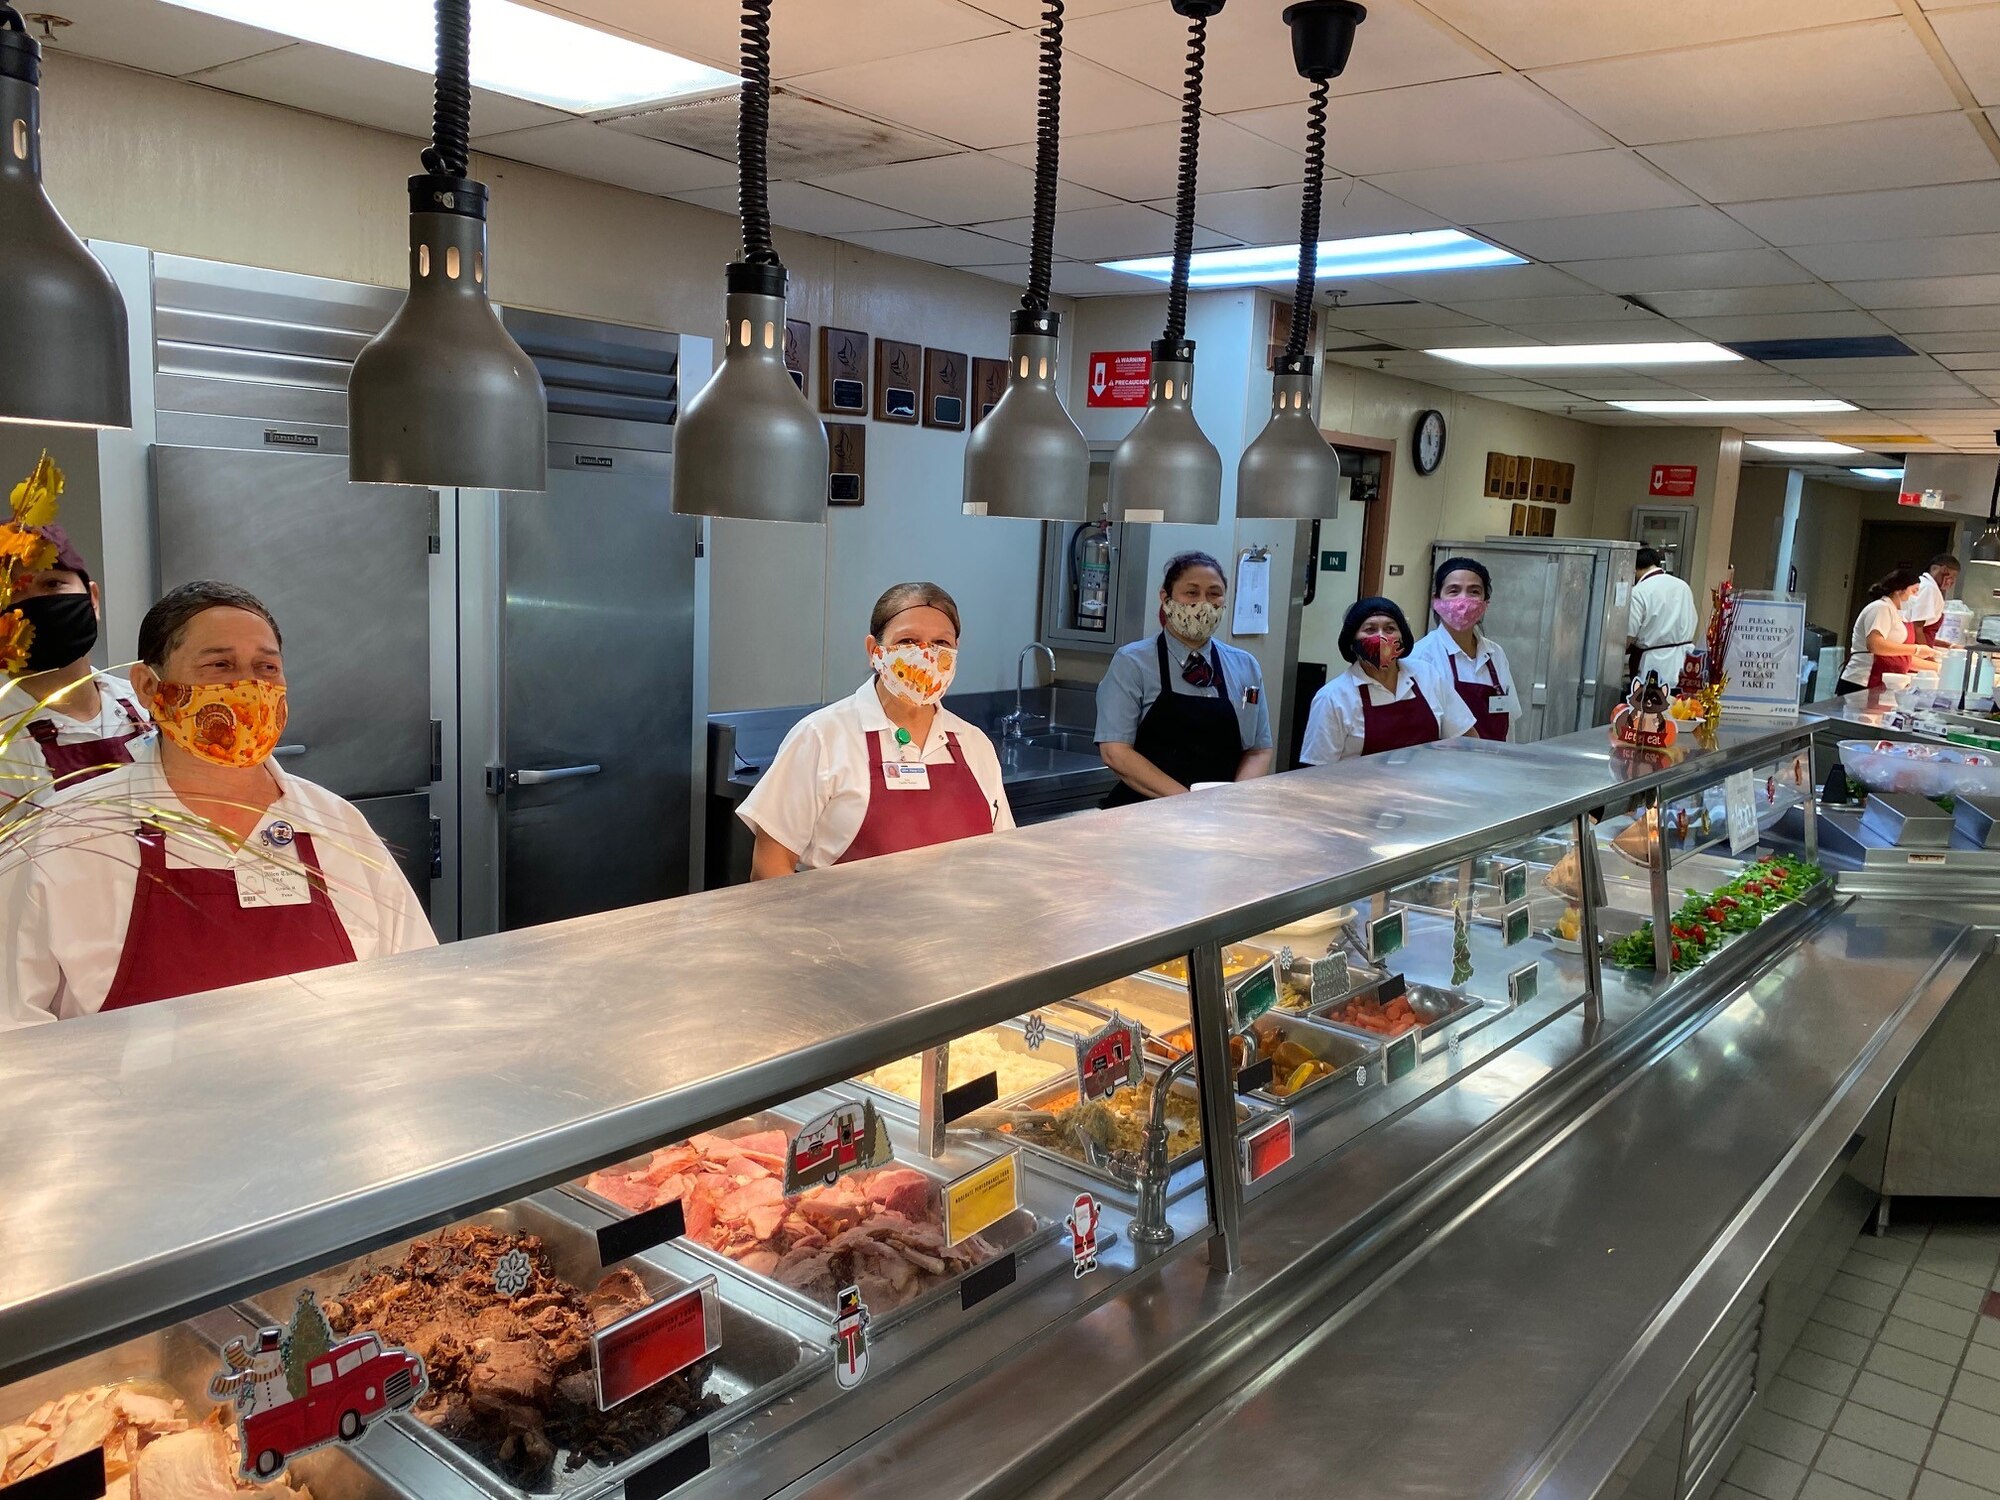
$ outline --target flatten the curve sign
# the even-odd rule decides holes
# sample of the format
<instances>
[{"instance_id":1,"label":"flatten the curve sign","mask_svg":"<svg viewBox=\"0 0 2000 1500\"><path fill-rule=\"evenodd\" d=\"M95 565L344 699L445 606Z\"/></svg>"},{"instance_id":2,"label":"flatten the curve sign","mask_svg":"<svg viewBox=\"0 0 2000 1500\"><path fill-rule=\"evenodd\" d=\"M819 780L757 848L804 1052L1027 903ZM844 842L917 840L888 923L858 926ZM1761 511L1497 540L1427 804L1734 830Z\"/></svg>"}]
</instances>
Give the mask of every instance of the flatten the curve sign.
<instances>
[{"instance_id":1,"label":"flatten the curve sign","mask_svg":"<svg viewBox=\"0 0 2000 1500\"><path fill-rule=\"evenodd\" d=\"M1087 401L1088 407L1143 407L1148 403L1152 355L1148 349L1124 351L1094 351L1089 355Z\"/></svg>"},{"instance_id":2,"label":"flatten the curve sign","mask_svg":"<svg viewBox=\"0 0 2000 1500\"><path fill-rule=\"evenodd\" d=\"M1692 497L1695 493L1698 468L1694 465L1654 465L1650 472L1648 495L1655 497Z\"/></svg>"}]
</instances>

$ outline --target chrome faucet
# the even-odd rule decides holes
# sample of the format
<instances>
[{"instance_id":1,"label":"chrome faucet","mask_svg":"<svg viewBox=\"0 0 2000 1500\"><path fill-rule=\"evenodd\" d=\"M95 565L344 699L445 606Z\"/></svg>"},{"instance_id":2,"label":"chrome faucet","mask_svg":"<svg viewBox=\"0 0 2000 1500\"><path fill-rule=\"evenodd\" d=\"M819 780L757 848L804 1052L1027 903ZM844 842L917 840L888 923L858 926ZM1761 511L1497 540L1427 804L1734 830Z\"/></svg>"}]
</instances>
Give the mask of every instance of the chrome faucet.
<instances>
[{"instance_id":1,"label":"chrome faucet","mask_svg":"<svg viewBox=\"0 0 2000 1500\"><path fill-rule=\"evenodd\" d=\"M1172 1242L1176 1233L1167 1221L1167 1191L1170 1175L1169 1131L1166 1116L1167 1102L1175 1083L1194 1067L1196 1054L1192 1048L1163 1070L1154 1081L1152 1101L1142 1149L1142 1160L1138 1175L1136 1211L1128 1230L1134 1243L1160 1247Z\"/></svg>"},{"instance_id":2,"label":"chrome faucet","mask_svg":"<svg viewBox=\"0 0 2000 1500\"><path fill-rule=\"evenodd\" d=\"M1056 674L1056 665L1052 648L1037 639L1029 643L1017 656L1017 678L1015 703L1012 713L1002 718L1003 739L1016 740L1023 738L1022 725L1029 716L1023 706L1025 664L1031 654L1039 651L1047 659L1049 679L1052 688Z\"/></svg>"}]
</instances>

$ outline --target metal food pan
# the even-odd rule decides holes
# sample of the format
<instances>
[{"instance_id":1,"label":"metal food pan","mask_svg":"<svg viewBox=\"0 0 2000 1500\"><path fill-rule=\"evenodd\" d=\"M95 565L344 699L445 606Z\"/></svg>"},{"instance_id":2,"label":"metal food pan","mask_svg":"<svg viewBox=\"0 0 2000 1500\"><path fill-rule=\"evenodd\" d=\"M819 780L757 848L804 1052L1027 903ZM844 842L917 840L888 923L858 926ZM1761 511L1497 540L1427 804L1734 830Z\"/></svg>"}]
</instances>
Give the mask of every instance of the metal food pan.
<instances>
[{"instance_id":1,"label":"metal food pan","mask_svg":"<svg viewBox=\"0 0 2000 1500\"><path fill-rule=\"evenodd\" d=\"M1379 1047L1415 1031L1422 1050L1426 1054L1446 1044L1450 1037L1476 1028L1494 1018L1498 1013L1476 998L1417 984L1408 984L1404 995L1420 1022L1416 1027L1389 1037L1343 1023L1327 1013L1351 997L1344 996L1323 1006L1316 1006L1306 1014L1313 1020L1351 1037L1372 1039Z\"/></svg>"},{"instance_id":2,"label":"metal food pan","mask_svg":"<svg viewBox=\"0 0 2000 1500\"><path fill-rule=\"evenodd\" d=\"M1023 1150L1129 1192L1134 1184L1106 1167L1091 1163L1078 1150L1074 1152L1015 1131L994 1131L994 1138L1020 1146ZM1015 1108L1041 1110L1078 1092L1074 1080L1025 1094L1013 1102ZM1194 1080L1185 1076L1174 1083L1174 1097L1186 1100L1195 1110L1198 1136L1200 1123L1199 1093ZM1169 1175L1201 1160L1202 1148L1199 1144L1169 1159ZM1235 1103L1239 1128L1256 1113L1239 1098ZM1146 1071L1148 1084L1156 1083L1161 1070L1149 1064Z\"/></svg>"},{"instance_id":3,"label":"metal food pan","mask_svg":"<svg viewBox=\"0 0 2000 1500\"><path fill-rule=\"evenodd\" d=\"M724 1280L721 1341L705 1391L721 1397L723 1407L682 1426L621 1462L567 1468L568 1452L559 1450L548 1474L532 1489L523 1487L420 1419L413 1408L386 1419L422 1448L495 1500L529 1500L549 1496L581 1496L617 1487L629 1475L690 1440L767 1405L812 1376L831 1356L820 1330L811 1323L758 1315L731 1303L731 1286ZM594 1233L543 1199L527 1199L459 1222L539 1236L555 1274L587 1295L605 1274ZM406 1241L260 1295L247 1304L251 1313L269 1323L284 1323L300 1289L311 1288L324 1304L376 1270L400 1264L412 1241ZM684 1290L708 1270L686 1258L674 1259L654 1251L618 1263L634 1271L655 1300Z\"/></svg>"},{"instance_id":4,"label":"metal food pan","mask_svg":"<svg viewBox=\"0 0 2000 1500\"><path fill-rule=\"evenodd\" d=\"M834 1312L833 1306L748 1267L688 1235L674 1241L672 1247L692 1260L745 1283L814 1320L826 1338ZM1000 1255L1012 1250L1023 1254L1056 1234L1054 1224L1044 1225L1033 1211L1020 1207L979 1234ZM891 1308L870 1307L871 1327L881 1331L954 1293L964 1275L940 1277L916 1296ZM767 1111L705 1133L732 1138L767 1130L795 1132L807 1115L796 1118L777 1111ZM928 1178L937 1190L958 1174L914 1155L897 1154L889 1165L911 1169ZM565 1185L562 1190L616 1219L631 1217L632 1211L591 1191L580 1181Z\"/></svg>"},{"instance_id":5,"label":"metal food pan","mask_svg":"<svg viewBox=\"0 0 2000 1500\"><path fill-rule=\"evenodd\" d=\"M1046 1076L1024 1083L1016 1081L1011 1088L1002 1081L998 1095L1003 1098L1045 1085L1056 1078L1074 1072L1074 1058L1063 1031L1053 1027L1041 1050L1030 1052L1026 1044L1024 1023L1019 1019L998 1024L971 1035L993 1035L1004 1051L1016 1054L1025 1061L1046 1066ZM905 1093L873 1079L876 1069L853 1079L855 1086L866 1090L878 1099L885 1100L903 1116L913 1118L920 1102L914 1093ZM921 1053L902 1060L920 1066ZM970 1083L978 1074L957 1081ZM947 1088L955 1086L948 1077ZM951 1046L957 1049L958 1039Z\"/></svg>"},{"instance_id":6,"label":"metal food pan","mask_svg":"<svg viewBox=\"0 0 2000 1500\"><path fill-rule=\"evenodd\" d=\"M102 1384L131 1381L162 1395L169 1391L186 1402L189 1424L199 1424L217 1404L207 1393L208 1380L222 1369L220 1346L230 1338L250 1335L253 1326L225 1307L183 1324L173 1325L0 1388L0 1427L21 1419L46 1402L66 1394ZM399 1500L399 1493L353 1456L365 1452L372 1440L364 1435L357 1447L331 1446L295 1459L287 1466L291 1479L310 1488L315 1500Z\"/></svg>"},{"instance_id":7,"label":"metal food pan","mask_svg":"<svg viewBox=\"0 0 2000 1500\"><path fill-rule=\"evenodd\" d=\"M1286 1040L1297 1044L1315 1057L1332 1065L1334 1071L1289 1094L1281 1095L1272 1086L1247 1091L1249 1096L1279 1108L1287 1108L1311 1097L1340 1107L1384 1083L1380 1041L1365 1034L1332 1027L1306 1017L1270 1011L1254 1024L1260 1032L1271 1026ZM1260 1059L1267 1054L1260 1044Z\"/></svg>"},{"instance_id":8,"label":"metal food pan","mask_svg":"<svg viewBox=\"0 0 2000 1500\"><path fill-rule=\"evenodd\" d=\"M1245 975L1275 956L1275 949L1243 943L1226 945L1221 954L1225 981L1232 981ZM1147 976L1156 976L1176 986L1186 986L1189 981L1186 957L1176 957L1146 970ZM1094 996L1097 991L1087 992Z\"/></svg>"},{"instance_id":9,"label":"metal food pan","mask_svg":"<svg viewBox=\"0 0 2000 1500\"><path fill-rule=\"evenodd\" d=\"M1043 1012L1055 1024L1067 1007L1071 1014L1094 1016L1097 1024L1084 1028L1091 1031L1102 1024L1102 1016L1114 1010L1155 1034L1187 1023L1191 1015L1190 989L1185 981L1171 979L1151 970L1081 992L1069 1006L1050 1007Z\"/></svg>"}]
</instances>

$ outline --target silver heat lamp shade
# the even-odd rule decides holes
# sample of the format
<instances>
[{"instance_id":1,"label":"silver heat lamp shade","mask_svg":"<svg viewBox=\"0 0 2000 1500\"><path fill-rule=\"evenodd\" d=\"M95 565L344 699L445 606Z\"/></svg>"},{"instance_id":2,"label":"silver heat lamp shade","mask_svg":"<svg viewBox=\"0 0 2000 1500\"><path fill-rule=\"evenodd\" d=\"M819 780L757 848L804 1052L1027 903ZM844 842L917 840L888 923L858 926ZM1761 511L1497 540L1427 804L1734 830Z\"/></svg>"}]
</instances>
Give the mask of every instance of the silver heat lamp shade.
<instances>
[{"instance_id":1,"label":"silver heat lamp shade","mask_svg":"<svg viewBox=\"0 0 2000 1500\"><path fill-rule=\"evenodd\" d=\"M1086 441L1062 404L1056 385L1059 313L1022 310L1012 314L1008 383L998 403L973 431L966 448L962 511L966 515L1081 522L1087 520L1090 455Z\"/></svg>"},{"instance_id":2,"label":"silver heat lamp shade","mask_svg":"<svg viewBox=\"0 0 2000 1500\"><path fill-rule=\"evenodd\" d=\"M131 421L127 320L123 301L110 275L62 219L43 190L39 130L40 46L26 34L0 29L0 420L84 427L130 427Z\"/></svg>"},{"instance_id":3,"label":"silver heat lamp shade","mask_svg":"<svg viewBox=\"0 0 2000 1500\"><path fill-rule=\"evenodd\" d=\"M1279 354L1274 367L1272 417L1241 456L1237 492L1237 515L1244 519L1326 519L1334 517L1341 481L1339 457L1318 431L1313 414L1311 393L1313 358Z\"/></svg>"},{"instance_id":4,"label":"silver heat lamp shade","mask_svg":"<svg viewBox=\"0 0 2000 1500\"><path fill-rule=\"evenodd\" d=\"M1116 451L1110 467L1108 517L1115 522L1209 525L1220 521L1221 456L1202 431L1190 407L1194 341L1154 341L1148 409Z\"/></svg>"},{"instance_id":5,"label":"silver heat lamp shade","mask_svg":"<svg viewBox=\"0 0 2000 1500\"><path fill-rule=\"evenodd\" d=\"M724 351L720 365L678 417L673 454L673 507L677 513L742 519L824 524L828 489L828 442L825 427L790 376L784 357L785 273L782 267L736 263L728 267Z\"/></svg>"},{"instance_id":6,"label":"silver heat lamp shade","mask_svg":"<svg viewBox=\"0 0 2000 1500\"><path fill-rule=\"evenodd\" d=\"M410 288L401 309L355 359L348 384L350 478L356 481L434 487L537 491L547 489L547 404L542 380L532 360L506 331L490 301L484 185L462 178L424 174L410 179Z\"/></svg>"},{"instance_id":7,"label":"silver heat lamp shade","mask_svg":"<svg viewBox=\"0 0 2000 1500\"><path fill-rule=\"evenodd\" d=\"M1972 561L1991 563L2000 562L2000 523L1988 527L1976 541L1971 550Z\"/></svg>"}]
</instances>

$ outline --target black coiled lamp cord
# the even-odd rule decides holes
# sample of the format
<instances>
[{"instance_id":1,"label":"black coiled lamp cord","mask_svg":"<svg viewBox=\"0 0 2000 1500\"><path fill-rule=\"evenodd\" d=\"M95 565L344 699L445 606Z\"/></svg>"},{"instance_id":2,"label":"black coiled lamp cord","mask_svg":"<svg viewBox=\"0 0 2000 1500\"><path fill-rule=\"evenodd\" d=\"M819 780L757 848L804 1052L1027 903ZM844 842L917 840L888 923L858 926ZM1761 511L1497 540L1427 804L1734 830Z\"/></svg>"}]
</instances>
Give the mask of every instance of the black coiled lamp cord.
<instances>
[{"instance_id":1,"label":"black coiled lamp cord","mask_svg":"<svg viewBox=\"0 0 2000 1500\"><path fill-rule=\"evenodd\" d=\"M1176 220L1165 341L1178 342L1184 339L1197 184L1197 168L1204 66L1208 17L1200 14L1190 18L1188 57L1185 80L1176 199Z\"/></svg>"},{"instance_id":2,"label":"black coiled lamp cord","mask_svg":"<svg viewBox=\"0 0 2000 1500\"><path fill-rule=\"evenodd\" d=\"M0 0L0 29L10 30L18 34L26 35L26 26L20 13L11 5Z\"/></svg>"},{"instance_id":3,"label":"black coiled lamp cord","mask_svg":"<svg viewBox=\"0 0 2000 1500\"><path fill-rule=\"evenodd\" d=\"M1047 311L1049 304L1058 182L1062 45L1064 0L1045 0L1040 54L1036 161L1031 256L1028 284L1022 298L1022 309L1035 314Z\"/></svg>"},{"instance_id":4,"label":"black coiled lamp cord","mask_svg":"<svg viewBox=\"0 0 2000 1500\"><path fill-rule=\"evenodd\" d=\"M432 144L424 149L421 160L428 173L464 179L469 173L469 133L471 98L469 75L470 41L470 0L436 0L436 58Z\"/></svg>"},{"instance_id":5,"label":"black coiled lamp cord","mask_svg":"<svg viewBox=\"0 0 2000 1500\"><path fill-rule=\"evenodd\" d=\"M767 144L771 87L771 26L772 0L743 0L741 30L741 87L738 134L739 178L738 193L742 243L740 258L745 265L780 266L773 242L768 196Z\"/></svg>"},{"instance_id":6,"label":"black coiled lamp cord","mask_svg":"<svg viewBox=\"0 0 2000 1500\"><path fill-rule=\"evenodd\" d=\"M1330 79L1322 77L1315 79L1308 114L1307 151L1302 188L1299 260L1286 353L1293 359L1304 356L1306 349L1317 271L1317 247L1319 239Z\"/></svg>"}]
</instances>

